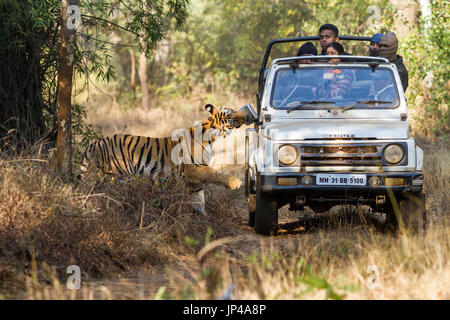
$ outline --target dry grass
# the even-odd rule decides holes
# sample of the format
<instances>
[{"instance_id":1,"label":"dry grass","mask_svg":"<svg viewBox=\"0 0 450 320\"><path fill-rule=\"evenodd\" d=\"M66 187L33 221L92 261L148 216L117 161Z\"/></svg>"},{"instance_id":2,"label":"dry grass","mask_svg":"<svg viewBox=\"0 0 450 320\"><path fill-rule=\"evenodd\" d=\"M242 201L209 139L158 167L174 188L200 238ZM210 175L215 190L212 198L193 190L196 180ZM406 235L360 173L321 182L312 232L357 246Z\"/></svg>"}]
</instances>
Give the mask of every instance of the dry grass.
<instances>
[{"instance_id":1,"label":"dry grass","mask_svg":"<svg viewBox=\"0 0 450 320\"><path fill-rule=\"evenodd\" d=\"M310 234L304 234L300 237L264 239L260 241L253 254L245 254L237 258L224 252L240 252L232 245L223 249L223 254L212 258L202 267L203 273L207 270L214 270L214 276L210 275L203 280L200 276L191 285L198 299L216 298L232 285L236 287L231 296L236 299L416 299L448 299L450 295L450 279L448 225L431 230L424 239L391 236L355 227L347 227ZM214 285L208 285L208 281L213 281Z\"/></svg>"},{"instance_id":2,"label":"dry grass","mask_svg":"<svg viewBox=\"0 0 450 320\"><path fill-rule=\"evenodd\" d=\"M247 241L225 245L203 265L199 265L196 280L185 285L191 288L195 297L199 299L216 298L227 289L235 288L232 295L235 299L409 299L450 299L450 223L450 195L449 191L450 171L450 149L426 146L425 151L425 192L427 196L427 208L434 220L425 236L399 235L386 234L376 231L372 225L359 222L347 224L344 218L336 223L335 218L323 219L322 225L297 235L278 236L269 238L255 238L257 244ZM252 248L250 251L241 248Z\"/></svg>"},{"instance_id":3,"label":"dry grass","mask_svg":"<svg viewBox=\"0 0 450 320\"><path fill-rule=\"evenodd\" d=\"M427 207L433 214L434 222L425 237L384 234L374 229L372 225L357 222L351 223L324 219L323 224L304 232L267 238L255 235L245 227L226 203L236 203L235 195L224 192L221 188L209 189L209 203L211 215L205 219L186 214L181 220L178 215L162 224L161 211L152 214L146 210L140 244L145 247L158 247L158 253L153 252L153 256L164 256L168 259L141 260L140 271L129 272L126 278L114 277L107 281L87 281L77 293L66 289L64 282L48 273L47 282L33 283L33 276L26 277L26 297L33 299L41 298L50 299L216 299L229 290L233 299L450 299L450 254L448 206L450 202L448 191L449 173L448 150L442 150L428 154L426 161L426 181ZM108 185L109 196L119 198L116 188ZM138 185L130 190L135 193L145 185ZM142 272L145 263L154 267ZM136 201L135 197L128 197L127 201ZM154 193L149 198L156 198ZM131 202L137 207L138 203Z\"/></svg>"},{"instance_id":4,"label":"dry grass","mask_svg":"<svg viewBox=\"0 0 450 320\"><path fill-rule=\"evenodd\" d=\"M230 192L221 187L207 185L208 217L196 216L186 204L188 192L185 182L176 179L165 186L155 186L144 179L118 177L92 176L80 181L66 182L53 172L51 159L43 158L28 161L26 156L0 157L0 297L39 299L216 299L229 289L234 299L450 299L449 233L450 185L450 151L448 147L422 143L425 151L425 192L427 196L427 207L434 221L425 237L385 234L376 230L373 225L358 221L349 222L336 217L329 219L322 217L322 224L299 232L269 237L256 236L246 225L244 192ZM127 123L127 133L151 136L167 136L173 129L186 127L205 116L202 106L207 102L215 104L213 99L198 98L174 102L158 109L129 111L107 105L89 109L89 123L102 126L104 135L120 132ZM80 265L83 281L81 290L73 291L67 289L65 281L68 276L65 269L72 264ZM235 97L230 106L236 109L248 102ZM91 97L91 101L97 105L102 97ZM243 129L233 133L241 141ZM216 160L214 166L229 171ZM242 156L242 145L238 144L237 152Z\"/></svg>"},{"instance_id":5,"label":"dry grass","mask_svg":"<svg viewBox=\"0 0 450 320\"><path fill-rule=\"evenodd\" d=\"M0 159L0 296L9 298L23 296L24 289L33 298L41 296L44 287L67 279L66 268L70 265L77 265L81 268L83 279L102 278L130 270L134 266L145 268L171 263L177 260L179 255L193 254L202 247L202 240L210 227L214 237L226 236L235 232L225 224L233 215L233 208L224 206L213 199L208 199L210 215L206 219L194 213L189 204L189 192L186 183L180 179L174 179L163 186L155 186L145 179L129 177L106 177L101 175L86 177L81 181L64 181L53 171L52 160L20 157Z\"/></svg>"}]
</instances>

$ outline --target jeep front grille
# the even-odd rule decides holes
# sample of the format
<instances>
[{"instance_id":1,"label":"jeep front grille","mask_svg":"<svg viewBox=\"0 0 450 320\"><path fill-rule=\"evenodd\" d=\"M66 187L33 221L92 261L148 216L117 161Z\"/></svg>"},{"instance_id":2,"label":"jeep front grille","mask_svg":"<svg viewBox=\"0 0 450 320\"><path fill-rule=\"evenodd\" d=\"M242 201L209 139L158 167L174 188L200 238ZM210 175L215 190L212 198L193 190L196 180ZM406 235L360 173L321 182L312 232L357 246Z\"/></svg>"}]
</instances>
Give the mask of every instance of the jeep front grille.
<instances>
[{"instance_id":1,"label":"jeep front grille","mask_svg":"<svg viewBox=\"0 0 450 320\"><path fill-rule=\"evenodd\" d=\"M382 151L379 145L315 145L301 146L301 165L304 166L378 166L382 165Z\"/></svg>"}]
</instances>

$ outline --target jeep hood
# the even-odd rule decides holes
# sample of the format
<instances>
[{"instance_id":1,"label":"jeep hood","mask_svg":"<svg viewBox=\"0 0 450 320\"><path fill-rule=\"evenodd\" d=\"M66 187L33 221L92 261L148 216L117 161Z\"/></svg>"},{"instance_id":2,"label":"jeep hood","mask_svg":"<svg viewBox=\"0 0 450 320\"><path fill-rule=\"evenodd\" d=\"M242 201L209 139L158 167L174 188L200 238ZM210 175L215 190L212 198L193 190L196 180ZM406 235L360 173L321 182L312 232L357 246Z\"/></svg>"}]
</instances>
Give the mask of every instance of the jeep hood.
<instances>
[{"instance_id":1,"label":"jeep hood","mask_svg":"<svg viewBox=\"0 0 450 320\"><path fill-rule=\"evenodd\" d=\"M265 133L268 138L275 140L296 140L334 138L354 138L365 139L369 138L384 139L407 139L409 136L409 126L407 121L392 121L353 119L344 120L340 119L335 121L328 119L310 119L306 120L276 121L265 123Z\"/></svg>"}]
</instances>

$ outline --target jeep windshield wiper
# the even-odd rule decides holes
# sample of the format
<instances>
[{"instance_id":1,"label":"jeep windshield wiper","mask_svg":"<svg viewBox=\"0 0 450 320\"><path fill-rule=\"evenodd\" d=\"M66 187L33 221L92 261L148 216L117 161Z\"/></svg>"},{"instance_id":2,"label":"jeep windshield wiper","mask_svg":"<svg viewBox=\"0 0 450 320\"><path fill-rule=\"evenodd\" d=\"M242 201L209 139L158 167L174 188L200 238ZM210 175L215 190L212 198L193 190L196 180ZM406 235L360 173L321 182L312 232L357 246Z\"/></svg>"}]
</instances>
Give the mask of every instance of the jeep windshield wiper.
<instances>
[{"instance_id":1,"label":"jeep windshield wiper","mask_svg":"<svg viewBox=\"0 0 450 320\"><path fill-rule=\"evenodd\" d=\"M344 112L353 108L360 105L370 105L383 104L387 104L392 103L392 101L374 100L367 100L365 101L359 101L352 105L343 108L341 112L344 113Z\"/></svg>"},{"instance_id":2,"label":"jeep windshield wiper","mask_svg":"<svg viewBox=\"0 0 450 320\"><path fill-rule=\"evenodd\" d=\"M307 105L322 104L335 104L335 102L333 101L314 100L313 100L309 101L299 102L299 104L287 110L287 113L290 113L291 111L298 110L302 108Z\"/></svg>"}]
</instances>

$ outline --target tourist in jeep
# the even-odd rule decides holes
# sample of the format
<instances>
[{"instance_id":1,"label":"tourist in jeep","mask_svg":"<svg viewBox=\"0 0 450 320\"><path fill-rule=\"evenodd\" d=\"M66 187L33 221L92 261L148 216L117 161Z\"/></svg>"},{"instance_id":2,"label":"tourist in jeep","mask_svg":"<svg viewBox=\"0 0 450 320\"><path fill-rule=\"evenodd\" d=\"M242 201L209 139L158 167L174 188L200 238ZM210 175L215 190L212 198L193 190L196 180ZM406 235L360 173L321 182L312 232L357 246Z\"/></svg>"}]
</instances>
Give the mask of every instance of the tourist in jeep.
<instances>
[{"instance_id":1,"label":"tourist in jeep","mask_svg":"<svg viewBox=\"0 0 450 320\"><path fill-rule=\"evenodd\" d=\"M374 72L369 75L372 80L373 84L373 99L379 101L395 101L396 97L395 93L395 89L391 79L387 73L383 72Z\"/></svg>"},{"instance_id":2,"label":"tourist in jeep","mask_svg":"<svg viewBox=\"0 0 450 320\"><path fill-rule=\"evenodd\" d=\"M396 65L398 71L404 91L408 88L409 77L408 72L403 62L403 58L397 54L398 44L398 40L394 32L388 32L381 37L379 47L379 56L383 57L387 59L392 63Z\"/></svg>"},{"instance_id":3,"label":"tourist in jeep","mask_svg":"<svg viewBox=\"0 0 450 320\"><path fill-rule=\"evenodd\" d=\"M348 92L352 82L353 74L349 71L345 69L331 69L324 72L323 77L323 83L322 87L317 92L319 98L325 98L344 97ZM326 51L327 55L343 55L344 49L342 45L337 42L332 42L328 47ZM334 63L336 64L340 62L340 58L330 59L329 60L330 63Z\"/></svg>"},{"instance_id":4,"label":"tourist in jeep","mask_svg":"<svg viewBox=\"0 0 450 320\"><path fill-rule=\"evenodd\" d=\"M369 45L369 56L379 56L379 51L378 53L381 37L385 34L381 33L377 33L372 36L371 41Z\"/></svg>"},{"instance_id":5,"label":"tourist in jeep","mask_svg":"<svg viewBox=\"0 0 450 320\"><path fill-rule=\"evenodd\" d=\"M312 42L306 42L300 47L297 53L297 56L316 56L317 54L318 53L316 48ZM308 60L301 60L302 63L311 63L311 60L307 59Z\"/></svg>"},{"instance_id":6,"label":"tourist in jeep","mask_svg":"<svg viewBox=\"0 0 450 320\"><path fill-rule=\"evenodd\" d=\"M326 55L327 48L333 43L338 42L339 40L339 31L337 27L335 25L331 24L323 24L319 29L320 43L322 48L321 55ZM351 55L345 51L341 54L346 55Z\"/></svg>"},{"instance_id":7,"label":"tourist in jeep","mask_svg":"<svg viewBox=\"0 0 450 320\"><path fill-rule=\"evenodd\" d=\"M326 55L343 55L344 51L344 50L343 46L339 43L337 42L333 42L328 46L326 51ZM341 60L337 58L335 59L329 59L328 61L331 63L339 63Z\"/></svg>"}]
</instances>

